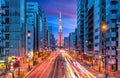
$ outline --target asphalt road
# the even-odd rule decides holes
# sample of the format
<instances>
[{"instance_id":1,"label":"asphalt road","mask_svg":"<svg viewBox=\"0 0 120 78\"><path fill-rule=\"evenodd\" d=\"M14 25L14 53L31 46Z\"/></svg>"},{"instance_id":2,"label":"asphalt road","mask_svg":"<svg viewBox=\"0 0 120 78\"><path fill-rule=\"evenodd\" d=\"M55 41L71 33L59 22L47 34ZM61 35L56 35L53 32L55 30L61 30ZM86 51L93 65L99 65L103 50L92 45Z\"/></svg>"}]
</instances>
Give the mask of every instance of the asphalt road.
<instances>
[{"instance_id":1,"label":"asphalt road","mask_svg":"<svg viewBox=\"0 0 120 78\"><path fill-rule=\"evenodd\" d=\"M98 78L95 76L84 67L81 65L66 52L63 50L59 51L61 50L57 51L51 54L48 59L47 59L40 64L39 64L24 78Z\"/></svg>"},{"instance_id":2,"label":"asphalt road","mask_svg":"<svg viewBox=\"0 0 120 78\"><path fill-rule=\"evenodd\" d=\"M63 63L61 55L59 52L54 52L56 53L52 53L48 59L47 59L42 63L36 66L25 78L60 78L65 75L62 73L64 73L62 69L63 69L62 63L63 65L62 61Z\"/></svg>"}]
</instances>

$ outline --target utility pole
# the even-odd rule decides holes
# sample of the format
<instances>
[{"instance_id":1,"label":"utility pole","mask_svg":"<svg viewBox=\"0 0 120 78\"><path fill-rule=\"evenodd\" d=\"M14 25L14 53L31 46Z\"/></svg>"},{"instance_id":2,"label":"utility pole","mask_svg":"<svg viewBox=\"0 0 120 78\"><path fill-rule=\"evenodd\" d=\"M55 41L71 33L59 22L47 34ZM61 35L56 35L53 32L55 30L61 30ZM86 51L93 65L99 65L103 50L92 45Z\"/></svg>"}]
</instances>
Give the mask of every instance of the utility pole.
<instances>
[{"instance_id":1,"label":"utility pole","mask_svg":"<svg viewBox=\"0 0 120 78\"><path fill-rule=\"evenodd\" d=\"M18 52L19 62L20 60L20 38L18 38ZM18 78L20 78L20 64L21 64L20 62L18 69Z\"/></svg>"},{"instance_id":2,"label":"utility pole","mask_svg":"<svg viewBox=\"0 0 120 78\"><path fill-rule=\"evenodd\" d=\"M118 63L118 70L120 70L120 14L117 15L118 18L116 19L118 19L117 22L118 34L118 48L117 49L118 53L117 57Z\"/></svg>"}]
</instances>

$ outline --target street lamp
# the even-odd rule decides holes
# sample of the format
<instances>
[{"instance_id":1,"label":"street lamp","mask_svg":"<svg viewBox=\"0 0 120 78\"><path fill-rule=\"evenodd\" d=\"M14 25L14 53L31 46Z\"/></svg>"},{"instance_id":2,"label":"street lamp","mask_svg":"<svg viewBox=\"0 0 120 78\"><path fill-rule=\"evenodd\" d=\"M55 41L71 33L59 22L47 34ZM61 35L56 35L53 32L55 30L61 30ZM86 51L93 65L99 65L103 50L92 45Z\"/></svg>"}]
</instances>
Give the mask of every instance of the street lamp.
<instances>
[{"instance_id":1,"label":"street lamp","mask_svg":"<svg viewBox=\"0 0 120 78\"><path fill-rule=\"evenodd\" d=\"M30 31L29 33L28 31L27 36L30 37L31 35Z\"/></svg>"},{"instance_id":2,"label":"street lamp","mask_svg":"<svg viewBox=\"0 0 120 78\"><path fill-rule=\"evenodd\" d=\"M104 46L103 50L105 55L105 78L107 78L108 73L107 70L107 58L106 45L106 36L107 30L108 28L106 23L103 23L101 27L101 31L103 35L101 36L103 36L103 40L101 41L104 41L103 47Z\"/></svg>"},{"instance_id":3,"label":"street lamp","mask_svg":"<svg viewBox=\"0 0 120 78\"><path fill-rule=\"evenodd\" d=\"M106 32L107 30L107 24L103 24L101 27L102 32Z\"/></svg>"}]
</instances>

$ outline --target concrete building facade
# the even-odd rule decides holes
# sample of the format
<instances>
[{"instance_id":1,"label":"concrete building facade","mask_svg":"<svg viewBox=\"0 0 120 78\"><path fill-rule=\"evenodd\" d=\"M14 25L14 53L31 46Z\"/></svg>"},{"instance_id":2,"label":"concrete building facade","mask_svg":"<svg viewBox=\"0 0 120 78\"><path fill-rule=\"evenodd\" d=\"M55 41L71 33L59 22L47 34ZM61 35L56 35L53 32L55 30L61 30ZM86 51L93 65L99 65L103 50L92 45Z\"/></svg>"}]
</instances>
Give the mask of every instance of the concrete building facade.
<instances>
[{"instance_id":1,"label":"concrete building facade","mask_svg":"<svg viewBox=\"0 0 120 78\"><path fill-rule=\"evenodd\" d=\"M120 1L118 0L84 0L84 3L82 0L78 0L77 13L77 21L78 37L76 38L80 39L80 42L76 42L80 45L84 45L84 47L82 46L78 46L85 50L83 52L92 53L95 58L96 56L96 59L99 59L99 56L102 56L103 62L104 65L105 63L105 58L107 57L103 57L107 55L108 57L107 63L112 67L112 70L119 70L120 68L119 55L118 57L119 52L117 51L118 45L118 35L117 20L118 20L117 16L119 16L120 12L119 5L120 7ZM101 30L101 26L104 24L108 25L107 26L107 31L105 33ZM82 17L83 14L83 19ZM80 31L83 30L82 32ZM84 39L83 37L84 35ZM82 24L83 23L85 24Z\"/></svg>"},{"instance_id":2,"label":"concrete building facade","mask_svg":"<svg viewBox=\"0 0 120 78\"><path fill-rule=\"evenodd\" d=\"M24 39L25 39L24 30L21 29L24 29L25 25L25 0L0 0L1 5L0 10L1 8L2 12L0 16L1 16L0 26L2 34L2 36L0 44L1 44L0 46L2 46L2 51L4 57L4 55L7 56L19 56L24 55L24 46L25 48Z\"/></svg>"},{"instance_id":3,"label":"concrete building facade","mask_svg":"<svg viewBox=\"0 0 120 78\"><path fill-rule=\"evenodd\" d=\"M43 13L39 6L37 2L27 2L26 5L26 49L27 53L34 52L39 52L42 45L41 42L42 38L43 40L43 34L42 36L43 32L42 33L43 29Z\"/></svg>"}]
</instances>

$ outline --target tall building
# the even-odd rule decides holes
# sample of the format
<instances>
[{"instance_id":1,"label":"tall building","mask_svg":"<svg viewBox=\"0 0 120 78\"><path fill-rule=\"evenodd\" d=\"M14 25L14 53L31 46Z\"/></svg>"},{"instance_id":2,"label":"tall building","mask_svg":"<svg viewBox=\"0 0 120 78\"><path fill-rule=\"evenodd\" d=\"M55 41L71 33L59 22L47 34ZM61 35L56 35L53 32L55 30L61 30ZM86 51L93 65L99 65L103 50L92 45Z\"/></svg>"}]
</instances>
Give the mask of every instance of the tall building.
<instances>
[{"instance_id":1,"label":"tall building","mask_svg":"<svg viewBox=\"0 0 120 78\"><path fill-rule=\"evenodd\" d=\"M77 33L77 44L76 44L78 48L79 51L80 49L80 52L84 52L84 8L85 0L78 0L77 5L77 30L78 28Z\"/></svg>"},{"instance_id":2,"label":"tall building","mask_svg":"<svg viewBox=\"0 0 120 78\"><path fill-rule=\"evenodd\" d=\"M47 31L48 29L48 40L47 38L48 42L48 46L49 48L53 45L51 44L52 38L52 26L48 26Z\"/></svg>"},{"instance_id":3,"label":"tall building","mask_svg":"<svg viewBox=\"0 0 120 78\"><path fill-rule=\"evenodd\" d=\"M93 6L94 0L89 0L91 1L87 0L82 1L84 0L78 0L77 9L77 30L78 28L77 33L77 44L80 48L80 51L83 52L88 52L86 53L91 52L95 51L94 50L94 45L93 41L94 39L93 35L95 34L93 32L94 28L93 30L94 26L94 4Z\"/></svg>"},{"instance_id":4,"label":"tall building","mask_svg":"<svg viewBox=\"0 0 120 78\"><path fill-rule=\"evenodd\" d=\"M64 48L69 49L69 38L68 37L64 37Z\"/></svg>"},{"instance_id":5,"label":"tall building","mask_svg":"<svg viewBox=\"0 0 120 78\"><path fill-rule=\"evenodd\" d=\"M47 44L47 36L48 38L47 33L47 28L46 21L46 17L44 17L44 42L43 40L44 44L44 49L47 49L48 45Z\"/></svg>"},{"instance_id":6,"label":"tall building","mask_svg":"<svg viewBox=\"0 0 120 78\"><path fill-rule=\"evenodd\" d=\"M117 21L119 18L118 17L120 14L120 7L119 9L120 5L120 0L106 0L106 5L105 3L106 7L105 10L106 8L106 22L108 26L108 30L107 37L106 42L107 40L106 44L107 50L110 55L110 60L109 58L108 63L110 63L112 66L114 71L115 70L120 70L120 59L118 58L119 56L118 57L119 51L117 51L118 45L118 34Z\"/></svg>"},{"instance_id":7,"label":"tall building","mask_svg":"<svg viewBox=\"0 0 120 78\"><path fill-rule=\"evenodd\" d=\"M73 33L69 33L69 51L71 51L75 50L76 39L76 35L75 32L71 32Z\"/></svg>"},{"instance_id":8,"label":"tall building","mask_svg":"<svg viewBox=\"0 0 120 78\"><path fill-rule=\"evenodd\" d=\"M103 61L103 65L105 65L105 58L107 58L103 56L107 54L108 58L109 57L107 61L108 66L110 66L112 70L117 71L115 70L120 70L120 63L118 54L119 52L117 51L118 43L118 35L117 22L118 18L117 17L120 13L120 7L119 9L120 3L120 1L118 0L87 0L81 1L83 0L78 0L77 11L77 27L78 31L77 35L78 41L79 44L82 49L82 51L87 52L89 56L89 53L92 53L92 56L96 58L97 59L99 59L99 56L102 56ZM103 24L106 24L108 30L104 33L101 28ZM83 37L84 35L84 39Z\"/></svg>"},{"instance_id":9,"label":"tall building","mask_svg":"<svg viewBox=\"0 0 120 78\"><path fill-rule=\"evenodd\" d=\"M0 15L1 17L0 26L2 35L1 38L2 36L0 43L1 48L2 46L2 55L7 57L8 56L19 56L24 55L24 50L23 50L25 46L24 41L25 37L24 32L24 30L23 30L25 26L25 0L0 0L0 6L1 4L0 8L2 12Z\"/></svg>"},{"instance_id":10,"label":"tall building","mask_svg":"<svg viewBox=\"0 0 120 78\"><path fill-rule=\"evenodd\" d=\"M48 33L47 37L48 35L47 41L48 39L48 48L51 49L54 47L55 47L55 40L54 36L52 32L52 26L48 26L47 31L48 29Z\"/></svg>"},{"instance_id":11,"label":"tall building","mask_svg":"<svg viewBox=\"0 0 120 78\"><path fill-rule=\"evenodd\" d=\"M41 43L40 39L41 41L41 31L43 31L43 13L40 8L37 2L27 2L26 5L26 49L27 53L34 52L39 52L40 48L41 45L42 47Z\"/></svg>"}]
</instances>

